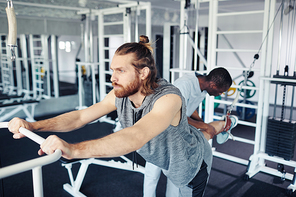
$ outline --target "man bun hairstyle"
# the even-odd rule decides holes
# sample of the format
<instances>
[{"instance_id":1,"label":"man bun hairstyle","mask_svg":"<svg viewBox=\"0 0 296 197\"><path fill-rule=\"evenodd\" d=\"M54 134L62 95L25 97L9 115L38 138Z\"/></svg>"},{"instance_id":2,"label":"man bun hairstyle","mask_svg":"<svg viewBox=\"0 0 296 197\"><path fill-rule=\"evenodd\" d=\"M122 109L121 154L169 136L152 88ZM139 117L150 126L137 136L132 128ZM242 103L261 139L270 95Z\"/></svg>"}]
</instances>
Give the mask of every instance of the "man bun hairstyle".
<instances>
[{"instance_id":1,"label":"man bun hairstyle","mask_svg":"<svg viewBox=\"0 0 296 197\"><path fill-rule=\"evenodd\" d=\"M140 73L140 70L146 67L148 67L150 71L147 77L143 82L142 94L147 95L151 94L155 91L153 90L158 87L157 80L157 69L155 63L155 61L153 55L153 47L152 47L148 37L143 35L140 36L140 40L138 43L136 42L125 43L118 48L115 53L117 55L126 55L132 53L134 56L134 60L132 64L137 72Z\"/></svg>"},{"instance_id":2,"label":"man bun hairstyle","mask_svg":"<svg viewBox=\"0 0 296 197\"><path fill-rule=\"evenodd\" d=\"M149 38L146 36L142 35L141 34L139 43L142 44L148 48L153 55L153 49L150 43L149 42Z\"/></svg>"}]
</instances>

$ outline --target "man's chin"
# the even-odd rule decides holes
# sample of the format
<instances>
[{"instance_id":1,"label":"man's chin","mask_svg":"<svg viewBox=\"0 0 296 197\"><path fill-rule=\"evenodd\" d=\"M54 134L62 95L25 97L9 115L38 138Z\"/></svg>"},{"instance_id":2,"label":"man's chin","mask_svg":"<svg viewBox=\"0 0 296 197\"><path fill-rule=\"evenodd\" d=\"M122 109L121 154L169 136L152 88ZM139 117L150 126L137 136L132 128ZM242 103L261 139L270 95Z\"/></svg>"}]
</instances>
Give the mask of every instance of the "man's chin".
<instances>
[{"instance_id":1,"label":"man's chin","mask_svg":"<svg viewBox=\"0 0 296 197\"><path fill-rule=\"evenodd\" d=\"M114 93L116 97L121 98L125 97L124 93L123 95L122 92L118 91L116 91L115 89Z\"/></svg>"}]
</instances>

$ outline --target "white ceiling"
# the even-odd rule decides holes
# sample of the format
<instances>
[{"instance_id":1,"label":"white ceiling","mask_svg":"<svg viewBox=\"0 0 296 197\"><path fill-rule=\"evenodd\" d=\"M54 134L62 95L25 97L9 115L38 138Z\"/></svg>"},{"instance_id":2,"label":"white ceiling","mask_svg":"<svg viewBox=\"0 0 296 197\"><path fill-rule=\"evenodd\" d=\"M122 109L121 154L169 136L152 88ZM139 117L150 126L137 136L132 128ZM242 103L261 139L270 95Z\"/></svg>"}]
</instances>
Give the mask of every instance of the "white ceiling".
<instances>
[{"instance_id":1,"label":"white ceiling","mask_svg":"<svg viewBox=\"0 0 296 197\"><path fill-rule=\"evenodd\" d=\"M117 7L117 5L132 2L136 2L138 1L126 0L48 0L44 1L40 0L15 0L17 1L12 0L15 10L16 16L32 16L41 17L48 18L46 17L61 18L78 19L81 17L75 13L80 9L99 9ZM178 10L180 6L180 2L172 0L150 0L152 6L156 8L171 9ZM6 15L5 9L7 2L6 0L0 0L1 9L0 10L0 15Z\"/></svg>"},{"instance_id":2,"label":"white ceiling","mask_svg":"<svg viewBox=\"0 0 296 197\"><path fill-rule=\"evenodd\" d=\"M82 17L76 14L79 9L99 9L116 7L119 3L120 4L131 2L138 2L131 0L15 0L17 1L12 0L15 9L16 15L20 17L23 16L39 17L50 18L58 18L79 19ZM221 11L228 11L243 10L247 8L252 7L252 9L257 9L259 3L261 8L264 0L229 0L227 1L221 1L219 7ZM180 8L180 0L143 0L144 3L146 1L151 2L152 9L161 8L160 12L168 11L169 12L179 12ZM208 10L208 3L201 3L200 5L200 14L207 14ZM0 4L2 8L0 10L0 15L6 15L5 10L7 0L0 0ZM194 3L194 0L190 1ZM204 0L199 0L201 2Z\"/></svg>"}]
</instances>

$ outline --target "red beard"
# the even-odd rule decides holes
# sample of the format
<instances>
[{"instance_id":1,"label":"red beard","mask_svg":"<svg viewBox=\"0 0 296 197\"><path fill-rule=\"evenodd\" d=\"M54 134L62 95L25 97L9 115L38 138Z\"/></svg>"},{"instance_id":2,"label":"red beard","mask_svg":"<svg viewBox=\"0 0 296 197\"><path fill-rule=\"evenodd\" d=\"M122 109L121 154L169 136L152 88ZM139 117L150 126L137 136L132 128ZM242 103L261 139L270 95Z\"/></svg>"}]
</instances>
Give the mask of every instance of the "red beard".
<instances>
[{"instance_id":1,"label":"red beard","mask_svg":"<svg viewBox=\"0 0 296 197\"><path fill-rule=\"evenodd\" d=\"M120 87L119 89L115 89L114 92L116 97L121 98L130 96L138 92L142 84L141 84L139 79L137 76L134 81L129 84L125 87L124 87L121 85L114 82L112 82L112 86L116 86Z\"/></svg>"}]
</instances>

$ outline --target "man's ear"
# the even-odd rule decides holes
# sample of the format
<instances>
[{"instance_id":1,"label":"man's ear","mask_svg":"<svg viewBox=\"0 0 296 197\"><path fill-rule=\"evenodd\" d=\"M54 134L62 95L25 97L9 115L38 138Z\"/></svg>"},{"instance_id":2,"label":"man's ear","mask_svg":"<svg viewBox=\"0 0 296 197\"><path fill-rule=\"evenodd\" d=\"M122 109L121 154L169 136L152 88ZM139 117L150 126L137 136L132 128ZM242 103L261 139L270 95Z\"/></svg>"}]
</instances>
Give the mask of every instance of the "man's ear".
<instances>
[{"instance_id":1,"label":"man's ear","mask_svg":"<svg viewBox=\"0 0 296 197\"><path fill-rule=\"evenodd\" d=\"M146 79L148 76L150 72L150 69L148 67L144 67L141 71L141 74L140 75L142 80Z\"/></svg>"}]
</instances>

